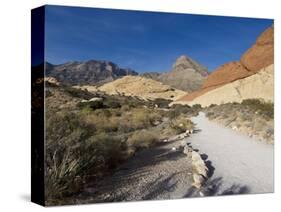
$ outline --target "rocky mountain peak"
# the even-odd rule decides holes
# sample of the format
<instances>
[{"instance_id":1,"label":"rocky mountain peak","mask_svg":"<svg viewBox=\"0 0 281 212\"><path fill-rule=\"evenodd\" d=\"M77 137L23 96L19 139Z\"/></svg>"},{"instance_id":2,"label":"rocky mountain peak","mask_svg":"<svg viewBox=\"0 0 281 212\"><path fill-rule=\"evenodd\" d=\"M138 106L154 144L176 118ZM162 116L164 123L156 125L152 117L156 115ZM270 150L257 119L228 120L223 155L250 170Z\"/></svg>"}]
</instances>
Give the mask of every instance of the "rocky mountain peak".
<instances>
[{"instance_id":1,"label":"rocky mountain peak","mask_svg":"<svg viewBox=\"0 0 281 212\"><path fill-rule=\"evenodd\" d=\"M190 70L195 71L199 73L203 76L207 76L208 74L207 69L203 66L194 60L189 57L185 55L181 55L183 56L178 57L176 61L173 66L173 71Z\"/></svg>"},{"instance_id":2,"label":"rocky mountain peak","mask_svg":"<svg viewBox=\"0 0 281 212\"><path fill-rule=\"evenodd\" d=\"M188 56L184 55L181 55L181 56L177 58L176 62L174 63L173 68L176 68L180 66L180 67L189 68L193 68L193 65L191 60Z\"/></svg>"}]
</instances>

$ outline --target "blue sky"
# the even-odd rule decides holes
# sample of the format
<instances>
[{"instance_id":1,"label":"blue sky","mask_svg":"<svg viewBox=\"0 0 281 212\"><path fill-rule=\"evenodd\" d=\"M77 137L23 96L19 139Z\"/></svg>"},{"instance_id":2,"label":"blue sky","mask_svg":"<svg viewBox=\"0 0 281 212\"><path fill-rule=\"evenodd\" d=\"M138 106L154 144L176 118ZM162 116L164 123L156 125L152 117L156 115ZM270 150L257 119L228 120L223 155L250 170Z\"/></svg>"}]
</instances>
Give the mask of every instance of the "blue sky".
<instances>
[{"instance_id":1,"label":"blue sky","mask_svg":"<svg viewBox=\"0 0 281 212\"><path fill-rule=\"evenodd\" d=\"M162 72L170 70L177 57L181 55L186 55L194 59L212 71L222 64L230 61L239 60L241 54L253 44L260 33L273 24L273 20L267 19L240 18L232 17L212 16L146 12L134 11L85 8L73 7L51 6L46 6L46 12L45 27L46 42L45 55L46 61L50 62L54 64L59 64L70 61L84 61L92 59L101 60L108 60L117 64L121 67L128 67L140 72L155 71Z\"/></svg>"}]
</instances>

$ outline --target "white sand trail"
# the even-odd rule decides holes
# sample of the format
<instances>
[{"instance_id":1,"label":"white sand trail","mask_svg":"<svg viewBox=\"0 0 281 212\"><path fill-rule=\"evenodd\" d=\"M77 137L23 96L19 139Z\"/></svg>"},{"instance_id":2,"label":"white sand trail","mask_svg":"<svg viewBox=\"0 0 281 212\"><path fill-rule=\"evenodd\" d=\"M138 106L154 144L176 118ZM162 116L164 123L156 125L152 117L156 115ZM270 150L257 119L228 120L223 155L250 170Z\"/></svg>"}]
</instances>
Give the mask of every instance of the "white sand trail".
<instances>
[{"instance_id":1,"label":"white sand trail","mask_svg":"<svg viewBox=\"0 0 281 212\"><path fill-rule=\"evenodd\" d=\"M212 175L208 181L203 193L207 195L236 194L241 193L266 193L274 191L274 146L253 139L239 133L231 129L226 128L208 120L202 112L197 117L193 117L192 120L196 124L199 131L187 139L187 142L191 143L192 147L206 154L202 156L206 158L211 170L210 174Z\"/></svg>"}]
</instances>

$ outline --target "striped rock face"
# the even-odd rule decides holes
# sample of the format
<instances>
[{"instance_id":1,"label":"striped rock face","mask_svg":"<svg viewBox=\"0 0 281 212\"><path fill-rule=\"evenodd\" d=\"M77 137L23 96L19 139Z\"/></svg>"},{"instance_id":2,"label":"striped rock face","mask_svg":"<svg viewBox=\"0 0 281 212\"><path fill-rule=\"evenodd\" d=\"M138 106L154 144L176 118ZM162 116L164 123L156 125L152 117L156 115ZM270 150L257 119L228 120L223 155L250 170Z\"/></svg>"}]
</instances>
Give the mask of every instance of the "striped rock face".
<instances>
[{"instance_id":1,"label":"striped rock face","mask_svg":"<svg viewBox=\"0 0 281 212\"><path fill-rule=\"evenodd\" d=\"M274 28L270 27L260 35L253 46L245 52L241 58L241 62L243 66L253 73L257 73L259 71L263 68L272 64L274 64Z\"/></svg>"},{"instance_id":2,"label":"striped rock face","mask_svg":"<svg viewBox=\"0 0 281 212\"><path fill-rule=\"evenodd\" d=\"M231 62L225 64L221 66L211 73L204 82L202 86L199 90L193 92L176 100L173 104L188 104L192 105L195 100L204 95L209 93L214 90L237 81L250 77L257 74L262 71L266 69L273 69L274 59L274 28L270 27L259 36L256 41L255 44L244 53L239 61ZM219 104L221 103L215 102L211 102L215 104ZM201 102L195 101L199 104Z\"/></svg>"}]
</instances>

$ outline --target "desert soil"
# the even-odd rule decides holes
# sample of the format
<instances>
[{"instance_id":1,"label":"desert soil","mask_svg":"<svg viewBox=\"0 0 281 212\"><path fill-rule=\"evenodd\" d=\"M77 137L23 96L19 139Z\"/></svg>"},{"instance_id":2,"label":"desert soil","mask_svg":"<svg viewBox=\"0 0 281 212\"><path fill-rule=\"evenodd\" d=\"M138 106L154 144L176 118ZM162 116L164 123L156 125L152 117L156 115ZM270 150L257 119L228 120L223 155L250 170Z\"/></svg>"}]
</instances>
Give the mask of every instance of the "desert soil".
<instances>
[{"instance_id":1,"label":"desert soil","mask_svg":"<svg viewBox=\"0 0 281 212\"><path fill-rule=\"evenodd\" d=\"M120 167L117 172L110 177L106 178L98 184L87 187L82 195L83 197L88 196L87 201L98 202L126 201L135 200L165 199L180 198L186 195L191 188L192 179L191 166L190 160L179 149L182 144L183 140L180 140L162 144L153 148L138 152L134 157ZM173 147L178 148L173 151Z\"/></svg>"},{"instance_id":2,"label":"desert soil","mask_svg":"<svg viewBox=\"0 0 281 212\"><path fill-rule=\"evenodd\" d=\"M196 125L197 130L192 136L185 139L167 143L145 150L139 152L119 168L112 176L105 178L97 184L87 186L84 190L81 195L82 202L101 202L130 201L160 199L171 199L187 197L210 196L218 195L273 192L273 145L266 144L240 134L237 132L226 128L208 120L202 112L197 117L193 117L192 120ZM191 186L192 181L191 162L182 152L179 148L185 143L189 143L193 148L199 152L209 168L209 178L201 189L198 190ZM172 150L174 146L177 150Z\"/></svg>"}]
</instances>

